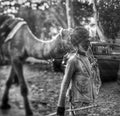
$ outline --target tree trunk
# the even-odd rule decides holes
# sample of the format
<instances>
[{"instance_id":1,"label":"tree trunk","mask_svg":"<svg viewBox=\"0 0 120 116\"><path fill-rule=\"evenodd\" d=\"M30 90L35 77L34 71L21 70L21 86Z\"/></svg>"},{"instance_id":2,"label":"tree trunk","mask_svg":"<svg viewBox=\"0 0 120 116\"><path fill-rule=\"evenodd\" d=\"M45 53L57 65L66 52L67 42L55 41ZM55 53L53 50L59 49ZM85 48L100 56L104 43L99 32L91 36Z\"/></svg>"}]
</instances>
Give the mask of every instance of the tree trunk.
<instances>
[{"instance_id":1,"label":"tree trunk","mask_svg":"<svg viewBox=\"0 0 120 116\"><path fill-rule=\"evenodd\" d=\"M102 26L99 20L99 16L96 5L96 0L93 0L93 5L94 17L95 19L96 31L100 39L100 41L104 41L103 42L107 40L107 39L104 34L104 32L102 28Z\"/></svg>"},{"instance_id":2,"label":"tree trunk","mask_svg":"<svg viewBox=\"0 0 120 116\"><path fill-rule=\"evenodd\" d=\"M74 27L73 13L73 9L72 2L71 0L66 0L66 8L67 22L68 28L70 28Z\"/></svg>"}]
</instances>

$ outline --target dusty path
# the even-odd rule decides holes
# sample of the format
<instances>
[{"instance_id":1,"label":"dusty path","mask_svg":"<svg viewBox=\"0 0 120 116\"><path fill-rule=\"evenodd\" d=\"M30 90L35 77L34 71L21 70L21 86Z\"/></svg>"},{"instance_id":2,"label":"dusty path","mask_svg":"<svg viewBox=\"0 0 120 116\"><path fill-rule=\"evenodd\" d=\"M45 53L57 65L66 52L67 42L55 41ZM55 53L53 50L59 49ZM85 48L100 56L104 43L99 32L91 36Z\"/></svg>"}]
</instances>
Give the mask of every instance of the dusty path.
<instances>
[{"instance_id":1,"label":"dusty path","mask_svg":"<svg viewBox=\"0 0 120 116\"><path fill-rule=\"evenodd\" d=\"M39 67L33 66L24 66L24 74L28 83L30 93L29 94L30 101L33 108L33 111L39 114L39 116L44 116L55 111L56 111L56 107L59 93L61 81L62 79L62 73L57 73L49 71L41 71ZM81 116L90 116L93 112L94 116L120 116L120 92L117 90L120 89L116 82L110 82L108 83L104 83L101 88L99 96L96 101L96 102L98 105L99 106L92 109L93 110L90 109L86 111L81 111ZM24 111L22 98L20 95L19 91L19 87L16 88L14 85L11 89L10 94L10 103L12 106L11 110L4 112L0 110L0 116L24 116ZM5 67L0 67L0 102L3 93L5 81L8 76L10 69L10 67L8 66L3 66ZM35 115L38 116L37 114Z\"/></svg>"}]
</instances>

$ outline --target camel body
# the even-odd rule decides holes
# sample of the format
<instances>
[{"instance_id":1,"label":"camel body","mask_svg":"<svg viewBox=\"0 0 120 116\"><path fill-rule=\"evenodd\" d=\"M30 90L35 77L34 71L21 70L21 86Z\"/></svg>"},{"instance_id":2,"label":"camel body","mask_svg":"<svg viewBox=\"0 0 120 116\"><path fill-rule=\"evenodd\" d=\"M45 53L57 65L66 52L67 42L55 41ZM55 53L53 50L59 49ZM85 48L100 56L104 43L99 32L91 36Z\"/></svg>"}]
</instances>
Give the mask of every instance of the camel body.
<instances>
[{"instance_id":1,"label":"camel body","mask_svg":"<svg viewBox=\"0 0 120 116\"><path fill-rule=\"evenodd\" d=\"M12 38L5 42L3 42L0 48L4 56L8 57L10 59L12 68L11 69L10 75L7 81L6 80L6 85L2 99L1 109L9 109L10 107L9 102L8 104L9 98L9 91L13 82L19 83L21 90L21 94L23 97L25 110L26 116L32 116L33 114L33 113L30 106L28 98L28 90L27 86L23 73L23 62L29 57L35 57L33 58L48 60L46 59L58 58L64 55L70 50L71 50L72 46L70 39L70 35L71 31L68 29L63 29L54 39L47 41L45 41L41 40L34 36L34 35L29 28L27 24L25 24L21 26L21 27L15 34Z\"/></svg>"}]
</instances>

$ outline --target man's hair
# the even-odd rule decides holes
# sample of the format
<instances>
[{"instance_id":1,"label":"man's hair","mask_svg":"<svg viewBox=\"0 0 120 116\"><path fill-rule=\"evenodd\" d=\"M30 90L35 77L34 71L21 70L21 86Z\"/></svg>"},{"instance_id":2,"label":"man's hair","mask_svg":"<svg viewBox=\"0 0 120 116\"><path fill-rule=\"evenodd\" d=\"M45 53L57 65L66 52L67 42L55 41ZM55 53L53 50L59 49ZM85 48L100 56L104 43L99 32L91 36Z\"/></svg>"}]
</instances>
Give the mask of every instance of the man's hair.
<instances>
[{"instance_id":1,"label":"man's hair","mask_svg":"<svg viewBox=\"0 0 120 116\"><path fill-rule=\"evenodd\" d=\"M74 46L78 45L79 44L83 41L89 38L89 31L83 27L81 25L80 27L76 27L71 35L71 41Z\"/></svg>"}]
</instances>

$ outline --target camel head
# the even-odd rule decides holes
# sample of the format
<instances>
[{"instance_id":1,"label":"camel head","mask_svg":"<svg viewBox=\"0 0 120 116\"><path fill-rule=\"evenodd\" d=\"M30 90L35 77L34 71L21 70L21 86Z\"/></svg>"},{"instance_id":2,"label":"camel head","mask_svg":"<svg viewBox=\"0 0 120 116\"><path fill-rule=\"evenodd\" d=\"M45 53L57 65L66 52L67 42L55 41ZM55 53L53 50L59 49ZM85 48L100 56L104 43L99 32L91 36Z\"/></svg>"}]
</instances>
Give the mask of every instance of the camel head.
<instances>
[{"instance_id":1,"label":"camel head","mask_svg":"<svg viewBox=\"0 0 120 116\"><path fill-rule=\"evenodd\" d=\"M70 35L73 30L74 29L61 29L60 31L54 40L55 40L54 43L55 46L52 48L52 52L50 53L53 55L50 55L54 58L61 58L72 49L71 38L71 36Z\"/></svg>"},{"instance_id":2,"label":"camel head","mask_svg":"<svg viewBox=\"0 0 120 116\"><path fill-rule=\"evenodd\" d=\"M60 32L61 39L60 37L61 41L62 39L63 51L65 50L67 52L71 51L73 48L73 46L71 42L71 33L73 33L73 29L71 28L67 28L69 29L61 29Z\"/></svg>"}]
</instances>

